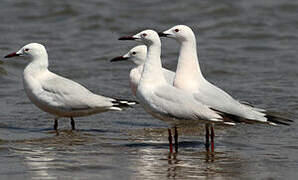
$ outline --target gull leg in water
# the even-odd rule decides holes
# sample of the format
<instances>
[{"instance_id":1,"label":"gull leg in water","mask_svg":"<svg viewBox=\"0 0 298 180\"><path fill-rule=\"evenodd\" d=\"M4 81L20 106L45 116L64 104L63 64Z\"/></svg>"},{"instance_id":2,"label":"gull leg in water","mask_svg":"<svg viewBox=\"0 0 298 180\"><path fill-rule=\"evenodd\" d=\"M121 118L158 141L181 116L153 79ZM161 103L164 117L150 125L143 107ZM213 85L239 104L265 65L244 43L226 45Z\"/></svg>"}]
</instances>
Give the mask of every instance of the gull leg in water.
<instances>
[{"instance_id":1,"label":"gull leg in water","mask_svg":"<svg viewBox=\"0 0 298 180\"><path fill-rule=\"evenodd\" d=\"M178 153L178 133L176 125L174 128L175 130L174 138L175 140L175 152Z\"/></svg>"},{"instance_id":2,"label":"gull leg in water","mask_svg":"<svg viewBox=\"0 0 298 180\"><path fill-rule=\"evenodd\" d=\"M56 131L56 135L59 135L58 126L58 118L55 118L54 123L54 130Z\"/></svg>"},{"instance_id":3,"label":"gull leg in water","mask_svg":"<svg viewBox=\"0 0 298 180\"><path fill-rule=\"evenodd\" d=\"M71 118L71 122L72 130L75 130L75 122L72 116Z\"/></svg>"},{"instance_id":4,"label":"gull leg in water","mask_svg":"<svg viewBox=\"0 0 298 180\"><path fill-rule=\"evenodd\" d=\"M214 152L214 147L215 149L214 144L214 135L215 137L214 128L214 124L211 124L211 128L210 126L211 130L211 152Z\"/></svg>"},{"instance_id":5,"label":"gull leg in water","mask_svg":"<svg viewBox=\"0 0 298 180\"><path fill-rule=\"evenodd\" d=\"M168 128L168 135L169 147L170 153L173 153L173 148L172 145L173 147L172 142L172 137L171 130L172 129Z\"/></svg>"},{"instance_id":6,"label":"gull leg in water","mask_svg":"<svg viewBox=\"0 0 298 180\"><path fill-rule=\"evenodd\" d=\"M210 147L209 140L209 124L206 123L205 126L206 135L205 136L206 140L205 138L205 146L207 153L209 150L209 145Z\"/></svg>"},{"instance_id":7,"label":"gull leg in water","mask_svg":"<svg viewBox=\"0 0 298 180\"><path fill-rule=\"evenodd\" d=\"M54 123L54 130L56 130L57 132L58 128L58 118L55 118Z\"/></svg>"}]
</instances>

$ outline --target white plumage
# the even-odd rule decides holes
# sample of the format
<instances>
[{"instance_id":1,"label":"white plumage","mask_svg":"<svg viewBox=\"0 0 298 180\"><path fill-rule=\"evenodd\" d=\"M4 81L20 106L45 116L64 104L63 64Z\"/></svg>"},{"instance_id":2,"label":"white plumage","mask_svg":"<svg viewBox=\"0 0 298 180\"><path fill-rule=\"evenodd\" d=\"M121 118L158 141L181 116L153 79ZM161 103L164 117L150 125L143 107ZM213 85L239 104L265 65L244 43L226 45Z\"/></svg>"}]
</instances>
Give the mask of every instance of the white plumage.
<instances>
[{"instance_id":1,"label":"white plumage","mask_svg":"<svg viewBox=\"0 0 298 180\"><path fill-rule=\"evenodd\" d=\"M203 76L201 72L198 60L197 53L196 41L195 36L193 32L188 26L182 25L177 25L159 34L163 36L175 39L180 45L180 50L178 60L177 68L174 80L174 86L192 94L196 100L221 113L233 118L237 121L242 122L254 123L255 122L264 123L268 123L273 125L278 124L285 124L292 121L286 119L272 116L267 114L266 110L258 108L253 107L246 104L243 104L236 100L227 93L221 89L207 81Z\"/></svg>"},{"instance_id":2,"label":"white plumage","mask_svg":"<svg viewBox=\"0 0 298 180\"><path fill-rule=\"evenodd\" d=\"M133 95L136 95L136 91L140 80L143 69L143 68L147 53L147 47L144 45L140 45L133 48L127 53L125 55L116 57L111 60L113 62L118 61L122 61L126 60L131 61L136 65L133 69L131 69L129 77L130 79L130 84ZM162 71L165 78L167 82L168 83L172 85L173 83L174 78L175 74L174 72L164 68L162 68Z\"/></svg>"},{"instance_id":3,"label":"white plumage","mask_svg":"<svg viewBox=\"0 0 298 180\"><path fill-rule=\"evenodd\" d=\"M30 43L19 50L18 52L7 55L6 58L17 56L24 56L29 58L30 62L24 70L23 77L24 89L30 100L38 107L44 111L56 116L54 128L57 129L57 119L61 117L71 117L74 130L74 124L73 117L87 116L88 115L113 110L122 110L122 108L135 103L102 96L93 93L81 85L69 79L65 78L53 73L48 70L48 56L45 48L43 45L36 43Z\"/></svg>"}]
</instances>

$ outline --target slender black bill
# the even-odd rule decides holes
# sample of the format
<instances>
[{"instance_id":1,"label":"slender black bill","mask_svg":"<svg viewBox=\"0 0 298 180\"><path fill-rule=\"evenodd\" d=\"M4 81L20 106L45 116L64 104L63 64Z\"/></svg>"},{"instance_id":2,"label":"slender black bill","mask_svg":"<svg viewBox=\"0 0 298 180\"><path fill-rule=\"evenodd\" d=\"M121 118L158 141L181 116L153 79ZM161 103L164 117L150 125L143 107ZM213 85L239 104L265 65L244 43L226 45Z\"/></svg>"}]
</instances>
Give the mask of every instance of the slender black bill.
<instances>
[{"instance_id":1,"label":"slender black bill","mask_svg":"<svg viewBox=\"0 0 298 180\"><path fill-rule=\"evenodd\" d=\"M166 37L170 34L162 33L164 32L160 32L157 34L161 37Z\"/></svg>"},{"instance_id":2,"label":"slender black bill","mask_svg":"<svg viewBox=\"0 0 298 180\"><path fill-rule=\"evenodd\" d=\"M130 59L127 57L119 56L117 57L116 57L110 60L110 62L124 61Z\"/></svg>"},{"instance_id":3,"label":"slender black bill","mask_svg":"<svg viewBox=\"0 0 298 180\"><path fill-rule=\"evenodd\" d=\"M117 40L133 40L138 39L132 36L124 36L122 37L121 37Z\"/></svg>"},{"instance_id":4,"label":"slender black bill","mask_svg":"<svg viewBox=\"0 0 298 180\"><path fill-rule=\"evenodd\" d=\"M14 52L12 53L11 53L5 56L4 58L9 58L19 56L21 56L15 52Z\"/></svg>"}]
</instances>

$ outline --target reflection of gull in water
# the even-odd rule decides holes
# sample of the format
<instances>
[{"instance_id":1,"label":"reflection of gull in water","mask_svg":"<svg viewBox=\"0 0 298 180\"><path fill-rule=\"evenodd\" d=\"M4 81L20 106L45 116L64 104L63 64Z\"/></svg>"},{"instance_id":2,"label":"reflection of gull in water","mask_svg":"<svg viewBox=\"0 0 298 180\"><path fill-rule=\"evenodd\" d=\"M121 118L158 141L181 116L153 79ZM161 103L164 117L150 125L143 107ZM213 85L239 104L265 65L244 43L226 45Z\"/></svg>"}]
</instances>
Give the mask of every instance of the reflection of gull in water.
<instances>
[{"instance_id":1,"label":"reflection of gull in water","mask_svg":"<svg viewBox=\"0 0 298 180\"><path fill-rule=\"evenodd\" d=\"M183 150L177 154L165 153L162 149L167 148L166 141L161 141L160 133L166 136L167 129L159 130L155 130L149 129L145 132L137 131L130 131L132 137L139 137L129 144L129 148L134 148L138 155L135 159L129 159L133 162L131 169L134 169L136 179L155 179L162 178L193 179L203 178L204 179L210 177L217 179L225 179L225 177L230 177L235 175L238 169L234 170L229 166L225 167L225 162L238 162L238 158L225 147L227 146L219 145L218 147L218 151L214 153L206 152L196 152L197 146L204 146L204 143L196 141L192 138L197 138L193 134L204 133L203 129L191 130L189 131L183 128L180 131L187 134L185 141L181 141L181 146L184 146ZM218 137L222 139L222 136Z\"/></svg>"},{"instance_id":2,"label":"reflection of gull in water","mask_svg":"<svg viewBox=\"0 0 298 180\"><path fill-rule=\"evenodd\" d=\"M79 157L72 155L77 152L72 151L75 145L83 145L93 140L91 137L84 136L80 133L74 133L70 131L61 131L60 136L56 136L48 138L35 139L27 140L22 140L15 141L22 144L18 144L16 148L11 148L15 153L24 158L24 163L31 179L56 179L60 177L66 177L63 175L61 176L61 173L55 173L57 169L66 170L74 166L84 166L84 160L80 160ZM79 161L79 165L75 163Z\"/></svg>"},{"instance_id":3,"label":"reflection of gull in water","mask_svg":"<svg viewBox=\"0 0 298 180\"><path fill-rule=\"evenodd\" d=\"M139 155L132 165L135 171L135 175L136 179L153 179L164 178L191 179L206 178L211 177L217 179L225 179L224 176L231 177L235 172L231 167L227 167L227 168L223 165L225 161L230 161L233 157L228 157L230 156L226 153L191 152L180 152L179 154L165 153L161 149L157 149L153 147L138 148L138 155Z\"/></svg>"},{"instance_id":4,"label":"reflection of gull in water","mask_svg":"<svg viewBox=\"0 0 298 180\"><path fill-rule=\"evenodd\" d=\"M45 152L45 150L33 148L35 149L33 151L32 148L23 148L19 149L15 149L15 150L18 154L22 154L22 157L23 155L25 159L24 162L28 165L29 169L29 172L33 172L32 179L57 179L54 175L50 175L48 172L49 167L51 162L55 159L55 154L49 153L53 148L48 148Z\"/></svg>"}]
</instances>

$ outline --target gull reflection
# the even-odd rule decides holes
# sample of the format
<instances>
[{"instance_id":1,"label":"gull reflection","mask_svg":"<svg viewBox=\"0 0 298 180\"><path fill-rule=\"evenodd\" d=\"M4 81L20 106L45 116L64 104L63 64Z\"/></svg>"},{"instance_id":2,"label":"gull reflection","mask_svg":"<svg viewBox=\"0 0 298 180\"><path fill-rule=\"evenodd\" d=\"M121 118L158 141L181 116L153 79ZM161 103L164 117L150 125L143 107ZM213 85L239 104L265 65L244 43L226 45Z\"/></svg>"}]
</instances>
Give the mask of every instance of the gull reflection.
<instances>
[{"instance_id":1,"label":"gull reflection","mask_svg":"<svg viewBox=\"0 0 298 180\"><path fill-rule=\"evenodd\" d=\"M27 166L32 174L32 179L57 179L55 176L48 173L48 169L50 168L52 162L55 158L55 154L51 153L50 153L52 148L42 149L33 149L26 147L25 148L21 148L15 149L16 153L21 154L24 158L24 162Z\"/></svg>"},{"instance_id":2,"label":"gull reflection","mask_svg":"<svg viewBox=\"0 0 298 180\"><path fill-rule=\"evenodd\" d=\"M68 131L61 131L59 136L54 135L55 133L53 131L53 137L49 137L45 138L29 140L19 141L17 148L11 148L15 153L24 158L24 163L32 179L58 179L57 175L55 172L56 169L62 169L68 166L70 162L76 162L71 155L73 151L75 145L82 145L89 141L88 137L84 136L80 133Z\"/></svg>"},{"instance_id":3,"label":"gull reflection","mask_svg":"<svg viewBox=\"0 0 298 180\"><path fill-rule=\"evenodd\" d=\"M169 153L168 156L168 164L169 166L167 170L167 177L171 177L175 178L177 174L176 173L177 167L176 165L178 164L177 155L176 153L172 154L174 153Z\"/></svg>"},{"instance_id":4,"label":"gull reflection","mask_svg":"<svg viewBox=\"0 0 298 180\"><path fill-rule=\"evenodd\" d=\"M137 141L133 147L137 150L138 156L132 165L136 167L132 167L135 171L136 177L142 179L156 179L160 178L179 179L224 179L228 176L239 174L237 167L235 167L236 170L233 169L233 164L239 165L238 158L234 157L234 153L232 153L223 145L218 145L215 152L206 151L203 140L201 141L197 141L196 137L189 137L185 136L181 142L180 147L180 151L177 153L168 153L168 145L166 139L159 136L155 136L151 134L150 137L143 136L141 142ZM226 162L232 162L230 166L226 166ZM218 136L218 141L222 140L222 136Z\"/></svg>"}]
</instances>

